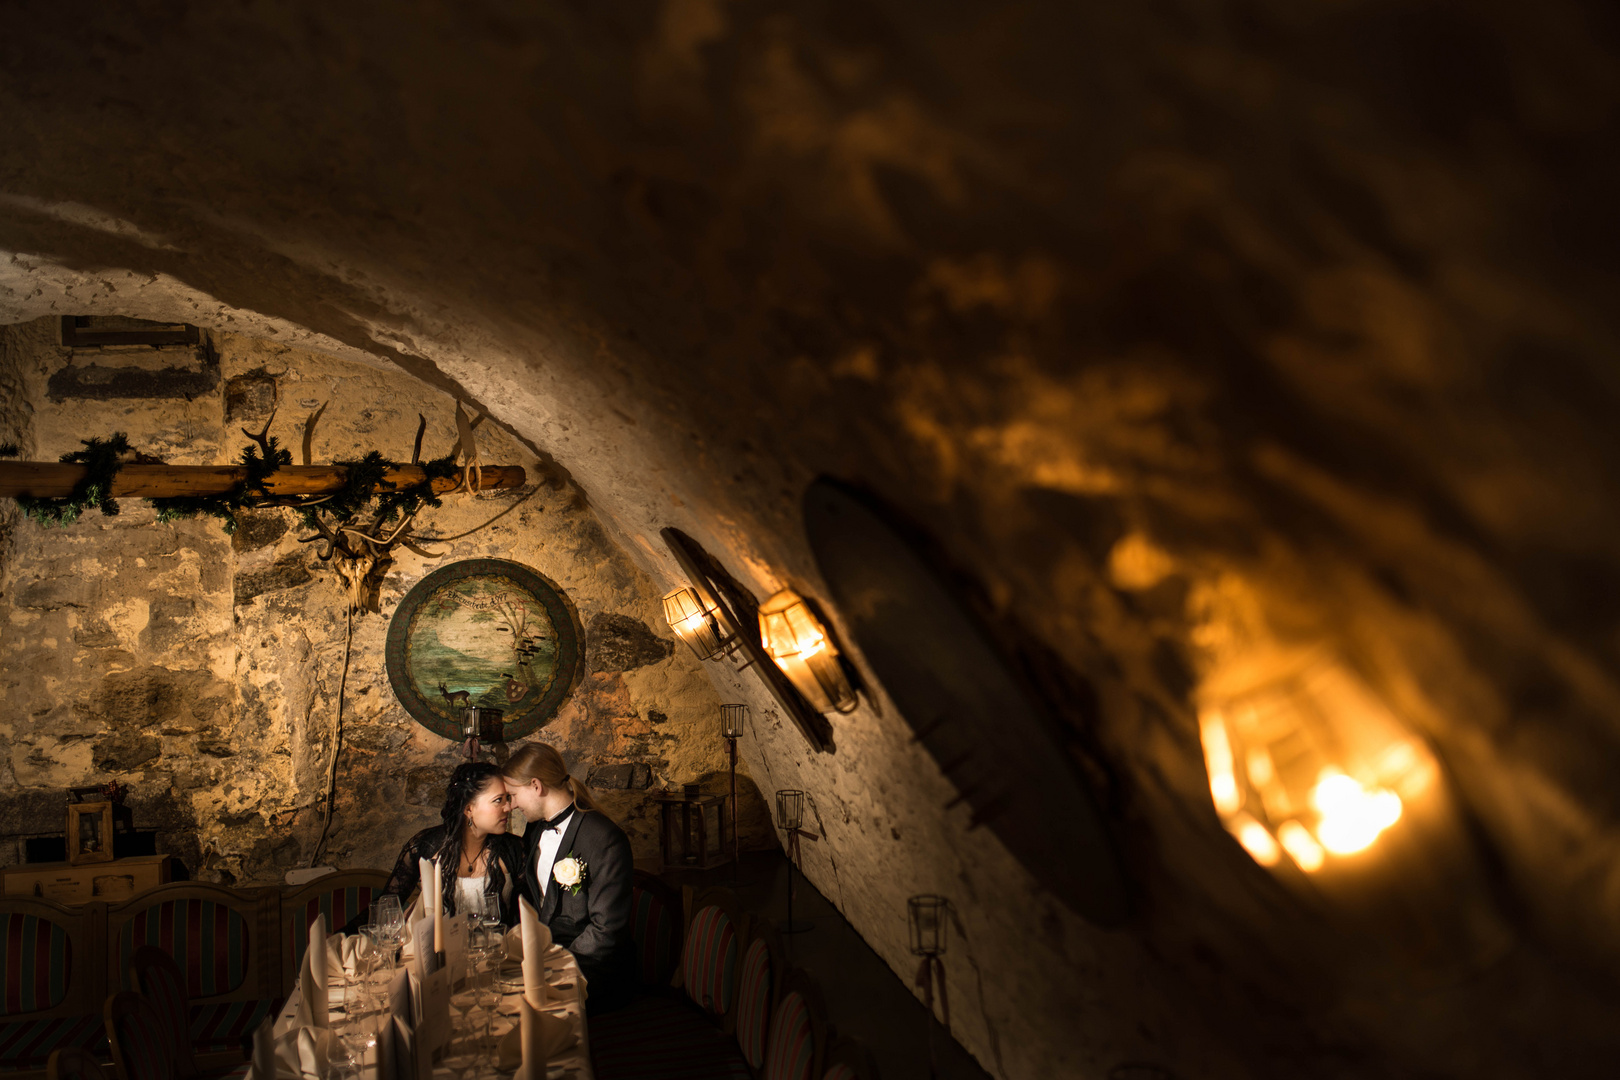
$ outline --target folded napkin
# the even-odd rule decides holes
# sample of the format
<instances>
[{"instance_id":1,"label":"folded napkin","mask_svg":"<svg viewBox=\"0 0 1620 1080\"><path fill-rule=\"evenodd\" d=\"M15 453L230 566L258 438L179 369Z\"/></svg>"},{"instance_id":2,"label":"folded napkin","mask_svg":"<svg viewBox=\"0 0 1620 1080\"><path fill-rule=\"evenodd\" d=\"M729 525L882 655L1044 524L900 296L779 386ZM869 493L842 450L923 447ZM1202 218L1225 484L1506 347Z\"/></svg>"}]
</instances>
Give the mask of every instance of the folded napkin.
<instances>
[{"instance_id":1,"label":"folded napkin","mask_svg":"<svg viewBox=\"0 0 1620 1080\"><path fill-rule=\"evenodd\" d=\"M304 1026L288 1031L274 1041L274 1075L281 1080L326 1080L329 1062L334 1056L336 1037L329 1028L315 1028Z\"/></svg>"},{"instance_id":2,"label":"folded napkin","mask_svg":"<svg viewBox=\"0 0 1620 1080\"><path fill-rule=\"evenodd\" d=\"M548 1061L574 1046L578 1040L573 1025L569 1020L545 1014L531 1007L526 999L519 998L519 1024L501 1038L498 1048L498 1068L503 1071L516 1069L514 1080L544 1080Z\"/></svg>"},{"instance_id":3,"label":"folded napkin","mask_svg":"<svg viewBox=\"0 0 1620 1080\"><path fill-rule=\"evenodd\" d=\"M524 958L523 931L521 924L510 929L503 936L506 957L513 961L520 961ZM554 960L565 951L562 947L552 943L551 935L548 927L537 920L542 943L545 947L544 955L547 960Z\"/></svg>"},{"instance_id":4,"label":"folded napkin","mask_svg":"<svg viewBox=\"0 0 1620 1080\"><path fill-rule=\"evenodd\" d=\"M544 960L552 942L549 929L540 923L536 912L526 899L520 898L520 931L522 971L525 997L533 1008L538 1009L545 1005L548 995L544 970Z\"/></svg>"},{"instance_id":5,"label":"folded napkin","mask_svg":"<svg viewBox=\"0 0 1620 1080\"><path fill-rule=\"evenodd\" d=\"M342 972L346 977L353 978L360 974L360 961L369 954L371 943L362 935L345 936L341 932L329 936L326 940L326 961L329 972Z\"/></svg>"},{"instance_id":6,"label":"folded napkin","mask_svg":"<svg viewBox=\"0 0 1620 1080\"><path fill-rule=\"evenodd\" d=\"M328 939L325 913L320 913L310 927L309 946L305 950L299 978L299 999L296 1007L294 1027L306 1026L325 1029L329 1026L327 974L327 951L323 944Z\"/></svg>"},{"instance_id":7,"label":"folded napkin","mask_svg":"<svg viewBox=\"0 0 1620 1080\"><path fill-rule=\"evenodd\" d=\"M275 1016L267 1016L254 1032L252 1043L252 1055L249 1076L251 1080L276 1080L276 1039L273 1029Z\"/></svg>"}]
</instances>

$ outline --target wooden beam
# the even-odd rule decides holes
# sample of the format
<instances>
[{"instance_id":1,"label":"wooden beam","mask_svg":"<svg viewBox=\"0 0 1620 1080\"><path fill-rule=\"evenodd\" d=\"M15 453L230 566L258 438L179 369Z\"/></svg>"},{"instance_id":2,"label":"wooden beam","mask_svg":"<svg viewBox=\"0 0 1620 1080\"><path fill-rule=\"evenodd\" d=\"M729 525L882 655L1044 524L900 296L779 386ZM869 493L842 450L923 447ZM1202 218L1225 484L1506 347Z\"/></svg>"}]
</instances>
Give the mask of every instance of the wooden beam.
<instances>
[{"instance_id":1,"label":"wooden beam","mask_svg":"<svg viewBox=\"0 0 1620 1080\"><path fill-rule=\"evenodd\" d=\"M756 631L741 621L746 618L757 626L757 610L737 611L727 599L724 590L710 576L703 564L708 555L695 540L679 530L667 527L660 531L666 545L704 602L721 610L735 632L736 647L747 659L745 666L751 666L787 716L793 720L813 750L830 753L834 751L833 731L826 717L816 711L779 668L760 643Z\"/></svg>"},{"instance_id":2,"label":"wooden beam","mask_svg":"<svg viewBox=\"0 0 1620 1080\"><path fill-rule=\"evenodd\" d=\"M222 466L142 465L132 464L122 467L113 480L112 496L152 498L225 494L246 477L245 467ZM75 485L86 475L87 466L76 464L0 461L0 497L64 498L70 495ZM343 488L348 470L341 465L283 466L266 479L265 488L271 496L310 495L334 492ZM522 466L483 466L481 490L521 488L527 479ZM427 476L421 465L398 465L384 470L382 491L421 483ZM432 490L438 495L459 487L461 472L452 477L433 479Z\"/></svg>"}]
</instances>

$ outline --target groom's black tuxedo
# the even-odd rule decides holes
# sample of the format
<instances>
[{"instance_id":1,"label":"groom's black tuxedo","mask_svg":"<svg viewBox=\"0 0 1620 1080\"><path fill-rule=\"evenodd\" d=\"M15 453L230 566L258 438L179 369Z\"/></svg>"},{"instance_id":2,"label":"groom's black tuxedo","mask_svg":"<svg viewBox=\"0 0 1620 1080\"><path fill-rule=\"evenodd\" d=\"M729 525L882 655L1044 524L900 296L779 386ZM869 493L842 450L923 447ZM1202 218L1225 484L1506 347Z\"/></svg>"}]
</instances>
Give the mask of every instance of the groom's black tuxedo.
<instances>
[{"instance_id":1,"label":"groom's black tuxedo","mask_svg":"<svg viewBox=\"0 0 1620 1080\"><path fill-rule=\"evenodd\" d=\"M578 857L586 866L585 879L577 894L557 883L545 867L546 885L538 916L549 927L554 941L573 951L588 982L588 1010L594 1014L622 1006L635 992L637 976L636 954L631 930L633 857L626 833L602 813L577 808L566 823L556 858ZM540 829L528 829L524 838L530 874L537 865Z\"/></svg>"}]
</instances>

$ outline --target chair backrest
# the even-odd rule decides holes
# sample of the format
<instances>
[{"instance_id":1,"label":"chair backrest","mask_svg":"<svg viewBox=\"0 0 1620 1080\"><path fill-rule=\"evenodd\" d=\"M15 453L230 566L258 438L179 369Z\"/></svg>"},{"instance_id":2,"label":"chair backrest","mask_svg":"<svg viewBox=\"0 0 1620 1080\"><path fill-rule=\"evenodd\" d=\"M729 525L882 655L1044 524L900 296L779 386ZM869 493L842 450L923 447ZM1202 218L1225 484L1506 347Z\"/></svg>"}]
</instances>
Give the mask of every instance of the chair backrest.
<instances>
[{"instance_id":1,"label":"chair backrest","mask_svg":"<svg viewBox=\"0 0 1620 1080\"><path fill-rule=\"evenodd\" d=\"M837 1040L826 1054L824 1070L821 1075L821 1080L879 1080L879 1071L873 1055L865 1045L846 1037Z\"/></svg>"},{"instance_id":2,"label":"chair backrest","mask_svg":"<svg viewBox=\"0 0 1620 1080\"><path fill-rule=\"evenodd\" d=\"M175 1080L176 1065L170 1052L168 1042L152 1004L139 994L128 990L115 993L107 999L104 1011L106 1029L114 1060L124 1080Z\"/></svg>"},{"instance_id":3,"label":"chair backrest","mask_svg":"<svg viewBox=\"0 0 1620 1080\"><path fill-rule=\"evenodd\" d=\"M184 975L170 954L158 946L140 945L132 953L129 983L152 1004L167 1041L171 1060L180 1076L191 1076L198 1072L191 1044L189 1005Z\"/></svg>"},{"instance_id":4,"label":"chair backrest","mask_svg":"<svg viewBox=\"0 0 1620 1080\"><path fill-rule=\"evenodd\" d=\"M762 920L756 920L743 957L738 982L735 1032L739 1047L749 1067L757 1072L764 1064L770 1022L776 1003L778 985L786 970L783 947L775 928Z\"/></svg>"},{"instance_id":5,"label":"chair backrest","mask_svg":"<svg viewBox=\"0 0 1620 1080\"><path fill-rule=\"evenodd\" d=\"M813 1080L820 1074L826 1032L825 1013L818 990L803 972L795 970L787 975L772 1018L764 1068L761 1074L763 1080Z\"/></svg>"},{"instance_id":6,"label":"chair backrest","mask_svg":"<svg viewBox=\"0 0 1620 1080\"><path fill-rule=\"evenodd\" d=\"M632 934L637 950L640 983L648 987L668 987L681 954L683 934L679 893L647 871L635 870L632 879Z\"/></svg>"},{"instance_id":7,"label":"chair backrest","mask_svg":"<svg viewBox=\"0 0 1620 1080\"><path fill-rule=\"evenodd\" d=\"M327 874L296 889L283 889L280 903L279 936L282 943L281 968L281 994L290 994L309 942L309 928L319 915L325 914L329 933L335 933L357 917L364 915L375 897L381 894L389 876L386 871L363 869Z\"/></svg>"},{"instance_id":8,"label":"chair backrest","mask_svg":"<svg viewBox=\"0 0 1620 1080\"><path fill-rule=\"evenodd\" d=\"M732 1015L742 925L735 899L729 890L710 889L699 895L694 903L692 917L687 929L682 958L683 985L690 999L712 1017L729 1025L734 1019Z\"/></svg>"},{"instance_id":9,"label":"chair backrest","mask_svg":"<svg viewBox=\"0 0 1620 1080\"><path fill-rule=\"evenodd\" d=\"M17 897L0 898L0 1010L0 1020L37 1019L94 1012L103 996L100 972L103 961L101 929L105 905L94 903L71 909L50 901Z\"/></svg>"},{"instance_id":10,"label":"chair backrest","mask_svg":"<svg viewBox=\"0 0 1620 1080\"><path fill-rule=\"evenodd\" d=\"M53 1050L47 1062L47 1080L111 1080L93 1053L80 1047L68 1046Z\"/></svg>"},{"instance_id":11,"label":"chair backrest","mask_svg":"<svg viewBox=\"0 0 1620 1080\"><path fill-rule=\"evenodd\" d=\"M136 947L149 944L169 953L184 976L186 995L190 1002L269 998L279 993L280 975L275 949L275 914L280 897L275 889L240 890L194 882L182 882L159 886L108 909L107 930L111 965L110 985L124 985Z\"/></svg>"}]
</instances>

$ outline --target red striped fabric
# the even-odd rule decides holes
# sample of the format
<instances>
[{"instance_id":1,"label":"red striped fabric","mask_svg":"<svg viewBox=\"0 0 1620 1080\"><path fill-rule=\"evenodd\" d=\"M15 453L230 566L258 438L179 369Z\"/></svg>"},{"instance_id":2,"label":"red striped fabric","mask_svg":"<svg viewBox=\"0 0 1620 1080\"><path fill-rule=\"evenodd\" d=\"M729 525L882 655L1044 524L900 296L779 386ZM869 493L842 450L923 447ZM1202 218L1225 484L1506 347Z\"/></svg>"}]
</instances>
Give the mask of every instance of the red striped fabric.
<instances>
[{"instance_id":1,"label":"red striped fabric","mask_svg":"<svg viewBox=\"0 0 1620 1080\"><path fill-rule=\"evenodd\" d=\"M125 923L119 935L120 967L126 970L136 945L156 945L172 955L185 976L187 997L194 999L227 993L237 988L245 977L249 956L249 935L246 921L237 911L217 902L195 899L167 901L151 906Z\"/></svg>"},{"instance_id":2,"label":"red striped fabric","mask_svg":"<svg viewBox=\"0 0 1620 1080\"><path fill-rule=\"evenodd\" d=\"M61 1046L77 1046L88 1050L103 1060L109 1060L103 1020L97 1016L71 1016L0 1024L0 1071L43 1069L51 1052Z\"/></svg>"},{"instance_id":3,"label":"red striped fabric","mask_svg":"<svg viewBox=\"0 0 1620 1080\"><path fill-rule=\"evenodd\" d=\"M673 968L671 962L674 943L677 931L674 914L658 895L650 890L637 887L633 889L633 915L632 935L637 947L642 984L649 986L667 986Z\"/></svg>"},{"instance_id":4,"label":"red striped fabric","mask_svg":"<svg viewBox=\"0 0 1620 1080\"><path fill-rule=\"evenodd\" d=\"M282 998L207 1003L190 1007L189 1034L193 1047L197 1052L206 1053L239 1050L245 1046L252 1033L265 1018L278 1012L284 1003Z\"/></svg>"},{"instance_id":5,"label":"red striped fabric","mask_svg":"<svg viewBox=\"0 0 1620 1080\"><path fill-rule=\"evenodd\" d=\"M713 1015L724 1015L730 1008L736 964L736 935L731 920L720 908L711 905L700 909L694 917L689 929L683 964L684 981L687 994L697 1004Z\"/></svg>"},{"instance_id":6,"label":"red striped fabric","mask_svg":"<svg viewBox=\"0 0 1620 1080\"><path fill-rule=\"evenodd\" d=\"M740 984L736 1035L743 1055L750 1066L757 1069L763 1065L769 1019L769 1006L773 975L770 952L763 941L755 940L745 956Z\"/></svg>"},{"instance_id":7,"label":"red striped fabric","mask_svg":"<svg viewBox=\"0 0 1620 1080\"><path fill-rule=\"evenodd\" d=\"M65 998L71 974L71 944L64 929L48 920L18 912L0 914L0 1014L19 1015L53 1008Z\"/></svg>"},{"instance_id":8,"label":"red striped fabric","mask_svg":"<svg viewBox=\"0 0 1620 1080\"><path fill-rule=\"evenodd\" d=\"M363 912L367 911L372 901L374 889L368 885L332 889L313 895L299 910L288 912L283 921L283 936L288 948L287 961L295 971L300 966L309 941L309 929L319 915L324 913L327 917L328 933L335 933Z\"/></svg>"},{"instance_id":9,"label":"red striped fabric","mask_svg":"<svg viewBox=\"0 0 1620 1080\"><path fill-rule=\"evenodd\" d=\"M765 1080L810 1080L813 1051L813 1033L808 1007L803 997L797 992L790 992L783 997L773 1016L764 1072Z\"/></svg>"}]
</instances>

